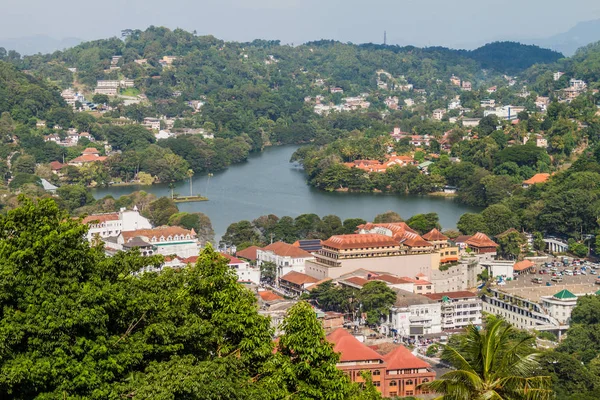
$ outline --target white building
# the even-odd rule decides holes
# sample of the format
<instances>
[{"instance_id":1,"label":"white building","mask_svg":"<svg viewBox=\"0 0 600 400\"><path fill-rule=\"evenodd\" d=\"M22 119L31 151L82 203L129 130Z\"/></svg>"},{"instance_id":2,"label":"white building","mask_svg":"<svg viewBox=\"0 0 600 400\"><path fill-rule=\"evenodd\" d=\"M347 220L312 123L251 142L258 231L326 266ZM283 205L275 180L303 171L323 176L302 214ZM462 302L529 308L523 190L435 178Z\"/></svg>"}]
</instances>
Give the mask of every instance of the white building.
<instances>
[{"instance_id":1,"label":"white building","mask_svg":"<svg viewBox=\"0 0 600 400\"><path fill-rule=\"evenodd\" d=\"M392 307L390 313L387 323L383 324L384 328L389 329L390 333L395 334L401 337L413 337L422 336L426 334L434 334L442 332L441 304L425 296L416 294L400 289L396 289L397 296L396 301Z\"/></svg>"},{"instance_id":2,"label":"white building","mask_svg":"<svg viewBox=\"0 0 600 400\"><path fill-rule=\"evenodd\" d=\"M439 303L441 307L442 325L442 330L446 331L464 328L470 325L480 326L482 323L482 300L475 294L468 291L460 291L456 292L449 292L423 295L426 297Z\"/></svg>"},{"instance_id":3,"label":"white building","mask_svg":"<svg viewBox=\"0 0 600 400\"><path fill-rule=\"evenodd\" d=\"M158 118L146 117L143 121L142 125L149 129L156 130L160 130L160 121Z\"/></svg>"},{"instance_id":4,"label":"white building","mask_svg":"<svg viewBox=\"0 0 600 400\"><path fill-rule=\"evenodd\" d=\"M278 278L292 271L303 273L305 273L305 265L306 261L312 261L316 259L312 254L298 247L282 242L276 242L257 250L257 266L260 267L265 262L273 262L277 267L277 278Z\"/></svg>"},{"instance_id":5,"label":"white building","mask_svg":"<svg viewBox=\"0 0 600 400\"><path fill-rule=\"evenodd\" d=\"M97 214L88 216L81 221L88 225L89 229L87 235L87 239L90 240L95 237L106 238L106 237L117 236L122 232L134 231L140 229L151 229L152 226L148 219L140 215L136 207L132 210L127 210L123 208L117 213Z\"/></svg>"},{"instance_id":6,"label":"white building","mask_svg":"<svg viewBox=\"0 0 600 400\"><path fill-rule=\"evenodd\" d=\"M504 279L513 277L513 271L514 261L506 260L491 260L487 261L482 261L481 264L486 268L488 272L488 276L492 279L500 278L501 277Z\"/></svg>"},{"instance_id":7,"label":"white building","mask_svg":"<svg viewBox=\"0 0 600 400\"><path fill-rule=\"evenodd\" d=\"M238 282L245 283L252 283L258 285L260 284L260 268L256 267L253 267L247 262L225 253L220 254L229 260L228 265L235 271L238 277Z\"/></svg>"},{"instance_id":8,"label":"white building","mask_svg":"<svg viewBox=\"0 0 600 400\"><path fill-rule=\"evenodd\" d=\"M564 72L558 71L554 73L553 74L553 79L554 81L558 81L564 74Z\"/></svg>"},{"instance_id":9,"label":"white building","mask_svg":"<svg viewBox=\"0 0 600 400\"><path fill-rule=\"evenodd\" d=\"M508 120L513 120L517 119L517 114L525 109L524 107L507 105L507 106L498 107L492 110L484 110L484 117L491 115L496 115L498 118Z\"/></svg>"},{"instance_id":10,"label":"white building","mask_svg":"<svg viewBox=\"0 0 600 400\"><path fill-rule=\"evenodd\" d=\"M193 229L191 231L180 227L170 226L166 226L152 229L140 229L132 231L123 231L117 236L116 245L125 246L134 240L140 239L145 242L156 248L155 253L167 256L174 255L178 256L182 258L186 258L198 255L200 248L196 233Z\"/></svg>"}]
</instances>

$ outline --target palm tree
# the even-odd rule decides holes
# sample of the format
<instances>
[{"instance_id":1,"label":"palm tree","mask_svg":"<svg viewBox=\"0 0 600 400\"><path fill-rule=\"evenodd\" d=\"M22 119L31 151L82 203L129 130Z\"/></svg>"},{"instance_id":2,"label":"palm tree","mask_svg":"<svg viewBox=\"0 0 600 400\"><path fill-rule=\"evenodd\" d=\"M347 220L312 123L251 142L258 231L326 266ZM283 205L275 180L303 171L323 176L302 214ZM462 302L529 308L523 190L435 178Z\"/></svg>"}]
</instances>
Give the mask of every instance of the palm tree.
<instances>
[{"instance_id":1,"label":"palm tree","mask_svg":"<svg viewBox=\"0 0 600 400\"><path fill-rule=\"evenodd\" d=\"M419 387L442 395L437 400L542 400L551 399L553 395L550 389L551 381L550 376L534 376L539 366L539 353L535 353L532 346L535 338L531 337L512 339L511 336L516 330L500 318L493 317L488 320L487 329L483 332L471 324L457 347L445 346L441 358L456 369L443 375L437 380L420 385Z\"/></svg>"}]
</instances>

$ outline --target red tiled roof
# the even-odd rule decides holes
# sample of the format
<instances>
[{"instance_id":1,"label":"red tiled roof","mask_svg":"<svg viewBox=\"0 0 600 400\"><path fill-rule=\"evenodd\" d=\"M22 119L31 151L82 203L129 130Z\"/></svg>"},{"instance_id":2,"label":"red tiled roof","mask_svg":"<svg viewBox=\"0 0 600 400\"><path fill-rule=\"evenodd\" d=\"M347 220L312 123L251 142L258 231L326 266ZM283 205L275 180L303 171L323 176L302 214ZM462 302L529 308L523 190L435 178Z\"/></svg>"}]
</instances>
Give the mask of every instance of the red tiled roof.
<instances>
[{"instance_id":1,"label":"red tiled roof","mask_svg":"<svg viewBox=\"0 0 600 400\"><path fill-rule=\"evenodd\" d=\"M532 267L536 264L529 260L524 260L514 264L513 269L515 271L522 271Z\"/></svg>"},{"instance_id":2,"label":"red tiled roof","mask_svg":"<svg viewBox=\"0 0 600 400\"><path fill-rule=\"evenodd\" d=\"M360 361L383 360L383 357L373 350L361 342L343 328L339 328L327 335L327 340L334 345L334 351L340 353L340 361L343 362Z\"/></svg>"},{"instance_id":3,"label":"red tiled roof","mask_svg":"<svg viewBox=\"0 0 600 400\"><path fill-rule=\"evenodd\" d=\"M392 236L395 240L399 241L404 238L407 233L419 234L411 228L404 222L396 222L394 223L369 223L362 225L357 226L357 232L361 230L370 231L377 227L382 228L390 230L392 232Z\"/></svg>"},{"instance_id":4,"label":"red tiled roof","mask_svg":"<svg viewBox=\"0 0 600 400\"><path fill-rule=\"evenodd\" d=\"M424 237L422 238L428 241L447 241L449 238L441 233L436 227L429 232L422 236Z\"/></svg>"},{"instance_id":5,"label":"red tiled roof","mask_svg":"<svg viewBox=\"0 0 600 400\"><path fill-rule=\"evenodd\" d=\"M236 252L236 256L239 257L252 261L256 261L257 257L256 253L258 249L263 249L257 246L251 246L247 248Z\"/></svg>"},{"instance_id":6,"label":"red tiled roof","mask_svg":"<svg viewBox=\"0 0 600 400\"><path fill-rule=\"evenodd\" d=\"M92 215L85 217L82 221L82 223L87 224L93 222L98 221L98 223L102 223L102 222L118 220L119 218L119 214L117 213L109 213L111 214L106 214Z\"/></svg>"},{"instance_id":7,"label":"red tiled roof","mask_svg":"<svg viewBox=\"0 0 600 400\"><path fill-rule=\"evenodd\" d=\"M350 234L348 235L336 235L323 242L323 246L330 247L336 249L350 249L370 247L395 247L399 244L389 236L378 234Z\"/></svg>"},{"instance_id":8,"label":"red tiled roof","mask_svg":"<svg viewBox=\"0 0 600 400\"><path fill-rule=\"evenodd\" d=\"M361 287L368 282L368 280L364 278L357 276L352 277L347 279L344 279L345 282L348 282Z\"/></svg>"},{"instance_id":9,"label":"red tiled roof","mask_svg":"<svg viewBox=\"0 0 600 400\"><path fill-rule=\"evenodd\" d=\"M105 156L101 156L90 154L84 154L72 160L70 162L75 163L79 163L98 162L104 161L108 158Z\"/></svg>"},{"instance_id":10,"label":"red tiled roof","mask_svg":"<svg viewBox=\"0 0 600 400\"><path fill-rule=\"evenodd\" d=\"M387 370L415 369L430 368L431 365L412 354L412 352L405 347L401 345L395 349L391 352L382 357L387 364Z\"/></svg>"},{"instance_id":11,"label":"red tiled roof","mask_svg":"<svg viewBox=\"0 0 600 400\"><path fill-rule=\"evenodd\" d=\"M467 291L458 291L454 292L449 292L429 294L423 294L423 296L427 297L432 300L438 301L442 299L443 297L447 297L451 299L468 298L473 298L477 297L477 295L471 292Z\"/></svg>"},{"instance_id":12,"label":"red tiled roof","mask_svg":"<svg viewBox=\"0 0 600 400\"><path fill-rule=\"evenodd\" d=\"M311 276L295 271L291 271L280 278L281 280L292 283L298 285L303 285L307 283L315 283L319 281L319 280Z\"/></svg>"},{"instance_id":13,"label":"red tiled roof","mask_svg":"<svg viewBox=\"0 0 600 400\"><path fill-rule=\"evenodd\" d=\"M262 249L264 251L270 251L280 256L287 256L293 258L312 258L313 256L312 254L298 247L280 241L271 244L267 246Z\"/></svg>"},{"instance_id":14,"label":"red tiled roof","mask_svg":"<svg viewBox=\"0 0 600 400\"><path fill-rule=\"evenodd\" d=\"M259 291L258 293L262 300L268 302L270 301L283 300L283 297L280 296L273 292L269 290L265 290L263 291Z\"/></svg>"},{"instance_id":15,"label":"red tiled roof","mask_svg":"<svg viewBox=\"0 0 600 400\"><path fill-rule=\"evenodd\" d=\"M220 255L228 259L229 263L229 265L234 264L244 264L245 262L235 257L225 253L220 253Z\"/></svg>"},{"instance_id":16,"label":"red tiled roof","mask_svg":"<svg viewBox=\"0 0 600 400\"><path fill-rule=\"evenodd\" d=\"M412 283L412 281L407 279L385 274L382 275L377 276L370 278L373 280L378 280L393 284Z\"/></svg>"},{"instance_id":17,"label":"red tiled roof","mask_svg":"<svg viewBox=\"0 0 600 400\"><path fill-rule=\"evenodd\" d=\"M99 154L99 151L95 148L93 148L89 147L91 148L86 148L82 153L83 155L90 154Z\"/></svg>"},{"instance_id":18,"label":"red tiled roof","mask_svg":"<svg viewBox=\"0 0 600 400\"><path fill-rule=\"evenodd\" d=\"M472 237L469 235L461 235L457 237L453 240L456 243L465 243Z\"/></svg>"},{"instance_id":19,"label":"red tiled roof","mask_svg":"<svg viewBox=\"0 0 600 400\"><path fill-rule=\"evenodd\" d=\"M58 161L53 161L49 163L49 164L52 170L58 171L59 170L66 166L66 164L63 164Z\"/></svg>"},{"instance_id":20,"label":"red tiled roof","mask_svg":"<svg viewBox=\"0 0 600 400\"><path fill-rule=\"evenodd\" d=\"M195 264L197 261L199 257L197 256L190 256L190 257L183 259L182 260L183 263L188 264Z\"/></svg>"},{"instance_id":21,"label":"red tiled roof","mask_svg":"<svg viewBox=\"0 0 600 400\"><path fill-rule=\"evenodd\" d=\"M415 233L410 232L406 232L404 238L399 242L407 246L412 247L430 247L433 245L432 244L424 240L422 237Z\"/></svg>"},{"instance_id":22,"label":"red tiled roof","mask_svg":"<svg viewBox=\"0 0 600 400\"><path fill-rule=\"evenodd\" d=\"M162 235L165 239L170 236L181 235L185 236L189 234L194 239L196 235L195 232L180 227L174 226L165 226L152 229L142 229L133 231L123 232L121 233L125 241L126 242L135 237L146 237L150 239L155 236L158 240Z\"/></svg>"},{"instance_id":23,"label":"red tiled roof","mask_svg":"<svg viewBox=\"0 0 600 400\"><path fill-rule=\"evenodd\" d=\"M523 181L523 185L524 184L530 185L547 182L550 177L550 174L548 173L539 173L534 175L534 176L527 180Z\"/></svg>"},{"instance_id":24,"label":"red tiled roof","mask_svg":"<svg viewBox=\"0 0 600 400\"><path fill-rule=\"evenodd\" d=\"M484 233L478 232L477 233L469 238L465 243L471 247L480 248L491 247L495 247L499 246L486 235Z\"/></svg>"}]
</instances>

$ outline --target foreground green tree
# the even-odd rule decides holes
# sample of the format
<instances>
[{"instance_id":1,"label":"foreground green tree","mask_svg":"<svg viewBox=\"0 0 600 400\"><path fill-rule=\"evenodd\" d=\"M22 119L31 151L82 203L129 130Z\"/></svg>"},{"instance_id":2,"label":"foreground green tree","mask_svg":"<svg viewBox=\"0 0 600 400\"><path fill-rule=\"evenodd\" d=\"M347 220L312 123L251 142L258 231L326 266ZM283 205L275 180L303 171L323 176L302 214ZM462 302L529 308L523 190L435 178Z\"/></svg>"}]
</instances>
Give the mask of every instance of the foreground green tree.
<instances>
[{"instance_id":1,"label":"foreground green tree","mask_svg":"<svg viewBox=\"0 0 600 400\"><path fill-rule=\"evenodd\" d=\"M515 332L514 328L500 319L492 317L488 320L487 329L482 332L471 324L457 346L445 346L441 358L452 365L456 369L443 375L436 380L420 386L442 395L437 399L450 400L482 400L486 399L505 400L520 400L524 399L541 400L554 398L550 389L551 381L549 376L535 376L540 367L539 362L540 354L534 352L535 337L511 339L511 335Z\"/></svg>"},{"instance_id":2,"label":"foreground green tree","mask_svg":"<svg viewBox=\"0 0 600 400\"><path fill-rule=\"evenodd\" d=\"M363 286L358 295L358 299L362 306L362 311L367 314L367 325L375 325L381 322L382 318L388 315L391 307L396 300L396 292L392 289L383 281L370 281Z\"/></svg>"},{"instance_id":3,"label":"foreground green tree","mask_svg":"<svg viewBox=\"0 0 600 400\"><path fill-rule=\"evenodd\" d=\"M280 392L272 398L302 400L307 399L340 400L348 398L351 388L350 380L343 372L337 369L336 364L339 360L339 355L334 352L332 344L327 341L324 330L316 317L315 310L306 302L302 301L293 306L289 311L281 327L285 334L280 337L275 365L274 379L281 384Z\"/></svg>"}]
</instances>

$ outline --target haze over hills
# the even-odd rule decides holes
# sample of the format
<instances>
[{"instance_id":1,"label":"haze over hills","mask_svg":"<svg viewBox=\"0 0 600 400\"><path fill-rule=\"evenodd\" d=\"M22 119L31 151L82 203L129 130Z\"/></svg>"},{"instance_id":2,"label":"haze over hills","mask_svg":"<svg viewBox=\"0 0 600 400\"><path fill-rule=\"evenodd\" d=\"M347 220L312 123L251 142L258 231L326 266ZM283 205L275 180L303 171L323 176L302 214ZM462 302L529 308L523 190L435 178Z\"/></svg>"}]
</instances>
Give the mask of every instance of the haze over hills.
<instances>
[{"instance_id":1,"label":"haze over hills","mask_svg":"<svg viewBox=\"0 0 600 400\"><path fill-rule=\"evenodd\" d=\"M534 44L544 48L548 48L562 53L566 56L571 56L575 53L577 49L600 40L600 19L596 19L579 23L567 31L545 38L522 40L522 43Z\"/></svg>"},{"instance_id":2,"label":"haze over hills","mask_svg":"<svg viewBox=\"0 0 600 400\"><path fill-rule=\"evenodd\" d=\"M4 47L7 50L15 50L22 55L29 55L41 53L51 53L58 50L63 50L67 48L73 47L84 41L80 38L70 37L59 39L44 35L35 35L35 36L12 38L0 38L0 47Z\"/></svg>"}]
</instances>

